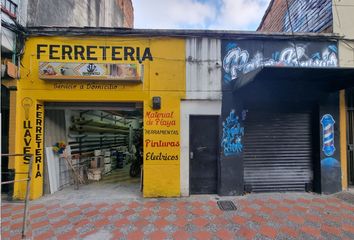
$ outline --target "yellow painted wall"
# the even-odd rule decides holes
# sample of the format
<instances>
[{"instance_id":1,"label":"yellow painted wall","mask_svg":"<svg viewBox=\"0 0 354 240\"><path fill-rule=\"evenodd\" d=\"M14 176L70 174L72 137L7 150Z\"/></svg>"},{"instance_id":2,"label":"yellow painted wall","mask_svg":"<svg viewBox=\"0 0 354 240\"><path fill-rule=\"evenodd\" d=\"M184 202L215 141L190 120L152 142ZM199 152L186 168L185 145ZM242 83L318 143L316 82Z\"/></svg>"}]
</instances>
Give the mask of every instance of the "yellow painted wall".
<instances>
[{"instance_id":1,"label":"yellow painted wall","mask_svg":"<svg viewBox=\"0 0 354 240\"><path fill-rule=\"evenodd\" d=\"M24 152L24 148L32 154L41 153L41 162L39 157L33 168L34 179L31 188L31 198L36 199L42 195L43 183L43 176L37 176L43 173L43 133L39 133L41 128L37 108L41 106L46 102L123 102L135 101L144 102L144 197L168 197L180 195L180 181L179 177L180 161L180 99L185 98L185 39L163 38L145 38L101 37L32 37L27 40L22 61L21 78L18 83L16 107L17 112L16 119L16 134L10 141L16 145L16 152ZM129 46L142 49L149 47L153 58L152 62L147 59L143 61L144 69L143 83L124 83L116 81L101 80L97 81L81 80L39 80L39 62L69 62L92 63L138 63L138 61L126 60L112 60L108 55L105 61L99 53L93 54L99 60L50 60L47 52L41 54L37 60L37 44L93 46ZM25 186L22 182L14 185L14 198L23 198L25 193ZM22 171L28 169L23 157L17 157L15 163L16 170ZM152 96L161 96L162 108L159 110L152 110ZM98 86L113 86L114 90L106 89L88 89L89 83ZM163 160L148 158L147 154L157 156L166 156ZM59 84L64 84L65 88L58 88ZM39 110L44 112L44 107Z\"/></svg>"},{"instance_id":2,"label":"yellow painted wall","mask_svg":"<svg viewBox=\"0 0 354 240\"><path fill-rule=\"evenodd\" d=\"M354 56L353 52L354 46L354 32L353 23L354 5L354 1L350 0L332 0L333 26L333 32L339 35L344 38L338 41L339 63L340 67L354 67ZM342 180L342 189L344 190L348 188L348 180L347 169L348 165L347 152L347 141L346 134L347 136L346 110L345 105L344 91L342 91L340 96L341 98L340 110L341 122L341 126L340 130L341 134L341 158Z\"/></svg>"},{"instance_id":3,"label":"yellow painted wall","mask_svg":"<svg viewBox=\"0 0 354 240\"><path fill-rule=\"evenodd\" d=\"M340 92L340 140L340 150L341 166L342 176L341 174L342 180L342 189L344 190L348 188L348 178L347 173L348 169L347 158L347 140L346 135L347 131L346 126L347 128L347 116L345 100L345 91L343 90L341 91Z\"/></svg>"}]
</instances>

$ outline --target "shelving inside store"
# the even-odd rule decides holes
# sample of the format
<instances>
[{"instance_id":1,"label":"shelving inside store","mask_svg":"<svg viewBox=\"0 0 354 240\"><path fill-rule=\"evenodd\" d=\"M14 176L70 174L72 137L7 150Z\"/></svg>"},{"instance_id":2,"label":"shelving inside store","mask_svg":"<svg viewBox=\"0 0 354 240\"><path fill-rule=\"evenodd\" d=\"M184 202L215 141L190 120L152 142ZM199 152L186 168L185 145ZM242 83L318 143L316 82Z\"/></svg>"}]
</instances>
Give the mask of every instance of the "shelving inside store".
<instances>
[{"instance_id":1,"label":"shelving inside store","mask_svg":"<svg viewBox=\"0 0 354 240\"><path fill-rule=\"evenodd\" d=\"M79 175L87 183L94 181L100 181L105 175L109 175L116 171L129 167L134 156L132 152L132 147L137 135L142 136L142 134L136 134L138 132L142 132L142 109L136 109L135 111L109 110L91 110L85 109L81 110L75 109L60 109L60 115L65 115L60 117L60 122L58 116L52 112L48 117L54 119L47 119L52 124L47 124L46 134L47 138L46 147L53 146L55 142L64 141L67 145L65 154L60 157L66 160L58 160L64 162L69 160L76 172L75 174ZM65 178L71 177L74 184L73 174L66 173ZM68 165L65 169L67 172L74 171ZM64 175L61 168L56 174ZM47 164L50 159L46 159L45 165ZM59 176L60 180L64 176ZM129 171L123 171L129 174ZM64 138L63 129L65 133Z\"/></svg>"}]
</instances>

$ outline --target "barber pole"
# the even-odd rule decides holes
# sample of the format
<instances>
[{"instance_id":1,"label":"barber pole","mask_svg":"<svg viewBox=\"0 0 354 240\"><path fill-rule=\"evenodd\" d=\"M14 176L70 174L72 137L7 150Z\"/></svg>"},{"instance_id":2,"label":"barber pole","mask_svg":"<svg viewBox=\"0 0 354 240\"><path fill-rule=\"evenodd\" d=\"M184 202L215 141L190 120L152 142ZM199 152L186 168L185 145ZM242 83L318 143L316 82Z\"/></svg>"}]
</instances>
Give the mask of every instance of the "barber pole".
<instances>
[{"instance_id":1,"label":"barber pole","mask_svg":"<svg viewBox=\"0 0 354 240\"><path fill-rule=\"evenodd\" d=\"M322 149L325 155L328 156L332 156L336 150L334 144L334 125L335 121L331 115L330 114L326 114L322 117L321 121L323 133L323 147Z\"/></svg>"}]
</instances>

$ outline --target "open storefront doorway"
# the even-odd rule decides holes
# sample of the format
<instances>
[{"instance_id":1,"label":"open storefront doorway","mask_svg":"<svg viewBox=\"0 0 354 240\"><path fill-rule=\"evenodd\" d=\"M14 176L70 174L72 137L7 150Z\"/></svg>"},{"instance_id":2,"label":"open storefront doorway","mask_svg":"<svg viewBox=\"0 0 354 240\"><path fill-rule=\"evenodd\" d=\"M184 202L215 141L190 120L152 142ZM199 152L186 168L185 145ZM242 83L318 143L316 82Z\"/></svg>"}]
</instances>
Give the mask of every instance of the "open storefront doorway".
<instances>
[{"instance_id":1,"label":"open storefront doorway","mask_svg":"<svg viewBox=\"0 0 354 240\"><path fill-rule=\"evenodd\" d=\"M123 197L140 197L142 188L143 140L143 103L136 103L55 103L45 103L44 134L45 139L44 164L44 194L51 194L64 189L79 189L79 194L92 193L100 195L111 194Z\"/></svg>"}]
</instances>

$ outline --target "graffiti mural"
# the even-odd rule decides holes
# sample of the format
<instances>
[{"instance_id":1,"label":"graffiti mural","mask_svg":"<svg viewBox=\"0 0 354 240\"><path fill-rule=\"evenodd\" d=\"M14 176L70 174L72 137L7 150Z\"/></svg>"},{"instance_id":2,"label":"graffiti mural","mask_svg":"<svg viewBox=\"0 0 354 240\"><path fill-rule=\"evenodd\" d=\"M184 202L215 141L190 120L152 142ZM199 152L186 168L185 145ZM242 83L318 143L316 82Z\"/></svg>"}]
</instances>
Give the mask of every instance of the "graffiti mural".
<instances>
[{"instance_id":1,"label":"graffiti mural","mask_svg":"<svg viewBox=\"0 0 354 240\"><path fill-rule=\"evenodd\" d=\"M285 43L280 44L276 42L271 46L267 46L268 49L264 49L266 45L264 42L254 42L254 44L247 49L247 45L243 48L240 43L228 42L224 44L223 52L224 50L223 59L224 82L228 83L242 75L264 66L276 66L283 67L281 66L294 67L334 67L338 66L338 60L337 55L338 53L336 44L328 44L325 46L319 46L321 49L314 49L314 47L308 43L286 43L286 46L281 46Z\"/></svg>"},{"instance_id":2,"label":"graffiti mural","mask_svg":"<svg viewBox=\"0 0 354 240\"><path fill-rule=\"evenodd\" d=\"M323 144L322 150L327 157L328 155L328 157L333 155L336 149L334 145L334 125L335 121L332 116L333 115L327 114L326 114L322 117L321 121L322 129L323 141L322 145Z\"/></svg>"},{"instance_id":3,"label":"graffiti mural","mask_svg":"<svg viewBox=\"0 0 354 240\"><path fill-rule=\"evenodd\" d=\"M332 11L332 0L299 0L293 1L289 4L289 9L284 16L283 25L283 32L291 32L293 27L293 32L320 32L325 29L331 26L333 20Z\"/></svg>"},{"instance_id":4,"label":"graffiti mural","mask_svg":"<svg viewBox=\"0 0 354 240\"><path fill-rule=\"evenodd\" d=\"M242 138L244 135L244 127L242 127L239 118L235 113L235 110L231 110L230 114L222 124L223 128L223 134L221 144L225 156L229 156L236 155L242 152L243 150Z\"/></svg>"}]
</instances>

